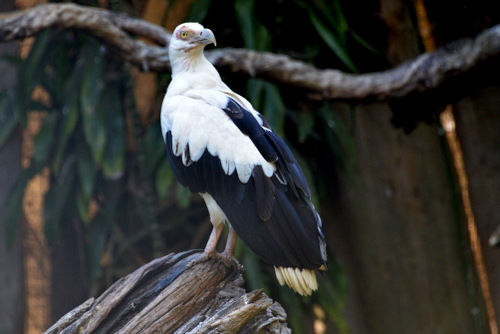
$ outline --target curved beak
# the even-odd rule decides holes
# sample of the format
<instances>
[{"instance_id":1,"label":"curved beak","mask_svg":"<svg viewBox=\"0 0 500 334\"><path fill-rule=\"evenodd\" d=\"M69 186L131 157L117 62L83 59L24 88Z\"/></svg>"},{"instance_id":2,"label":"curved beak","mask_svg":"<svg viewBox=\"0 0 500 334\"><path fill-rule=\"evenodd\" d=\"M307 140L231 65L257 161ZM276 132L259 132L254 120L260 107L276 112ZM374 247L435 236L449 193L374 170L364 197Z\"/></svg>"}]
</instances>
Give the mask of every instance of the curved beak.
<instances>
[{"instance_id":1,"label":"curved beak","mask_svg":"<svg viewBox=\"0 0 500 334\"><path fill-rule=\"evenodd\" d=\"M216 47L216 41L215 37L213 33L210 29L203 29L200 36L200 42L206 45L213 43Z\"/></svg>"}]
</instances>

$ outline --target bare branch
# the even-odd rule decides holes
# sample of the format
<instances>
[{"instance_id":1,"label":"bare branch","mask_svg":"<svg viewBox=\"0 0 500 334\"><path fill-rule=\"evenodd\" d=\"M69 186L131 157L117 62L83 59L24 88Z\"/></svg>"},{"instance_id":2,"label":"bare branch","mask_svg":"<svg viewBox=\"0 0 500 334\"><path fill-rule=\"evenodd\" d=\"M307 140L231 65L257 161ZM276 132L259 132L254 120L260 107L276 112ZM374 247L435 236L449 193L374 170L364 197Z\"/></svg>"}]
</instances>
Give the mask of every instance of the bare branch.
<instances>
[{"instance_id":1,"label":"bare branch","mask_svg":"<svg viewBox=\"0 0 500 334\"><path fill-rule=\"evenodd\" d=\"M169 69L167 45L170 39L170 33L161 27L139 19L132 18L126 15L91 7L80 6L73 4L44 4L22 11L18 11L0 16L0 41L8 41L16 39L23 39L35 35L43 30L51 28L84 30L99 39L112 51L114 55L136 66L145 71L164 71ZM133 38L130 34L149 39L163 46L161 47L150 45Z\"/></svg>"},{"instance_id":2,"label":"bare branch","mask_svg":"<svg viewBox=\"0 0 500 334\"><path fill-rule=\"evenodd\" d=\"M473 69L483 62L500 54L500 24L483 32L475 38L457 41L430 53L426 53L393 69L382 72L358 75L345 73L332 69L320 69L287 56L241 49L224 49L207 51L207 56L218 68L295 86L310 92L310 97L316 99L364 99L369 98L381 100L402 97L412 94L425 92L437 88L444 82L452 79ZM69 4L49 4L35 7L31 9L0 16L0 41L20 39L35 35L42 30L49 28L82 29L101 40L112 52L115 56L138 67L142 70L162 72L170 69L168 59L167 45L171 35L164 29L156 25L124 15L100 9ZM134 38L130 34L152 40L162 46L150 45Z\"/></svg>"}]
</instances>

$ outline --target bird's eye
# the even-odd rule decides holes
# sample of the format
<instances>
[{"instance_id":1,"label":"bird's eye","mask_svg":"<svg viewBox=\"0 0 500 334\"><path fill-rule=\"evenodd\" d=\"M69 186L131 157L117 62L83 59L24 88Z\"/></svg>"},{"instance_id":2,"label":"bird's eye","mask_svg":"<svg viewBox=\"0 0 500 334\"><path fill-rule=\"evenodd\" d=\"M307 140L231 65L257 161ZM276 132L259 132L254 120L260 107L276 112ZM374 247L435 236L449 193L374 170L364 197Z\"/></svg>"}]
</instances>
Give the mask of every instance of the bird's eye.
<instances>
[{"instance_id":1,"label":"bird's eye","mask_svg":"<svg viewBox=\"0 0 500 334\"><path fill-rule=\"evenodd\" d=\"M183 40L184 39L187 37L187 33L184 31L183 30L180 34L180 36Z\"/></svg>"}]
</instances>

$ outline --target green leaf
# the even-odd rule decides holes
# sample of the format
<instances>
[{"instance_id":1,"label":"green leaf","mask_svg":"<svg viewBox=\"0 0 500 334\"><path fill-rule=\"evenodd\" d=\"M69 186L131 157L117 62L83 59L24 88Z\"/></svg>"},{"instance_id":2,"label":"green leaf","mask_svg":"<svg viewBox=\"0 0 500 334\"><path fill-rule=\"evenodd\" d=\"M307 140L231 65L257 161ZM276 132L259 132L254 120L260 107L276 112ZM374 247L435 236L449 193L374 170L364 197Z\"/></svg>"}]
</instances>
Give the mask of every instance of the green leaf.
<instances>
[{"instance_id":1,"label":"green leaf","mask_svg":"<svg viewBox=\"0 0 500 334\"><path fill-rule=\"evenodd\" d=\"M91 153L88 147L84 141L77 141L76 145L77 161L77 166L79 185L79 189L81 193L82 198L86 203L91 199L93 192L95 184L95 180L97 173Z\"/></svg>"},{"instance_id":2,"label":"green leaf","mask_svg":"<svg viewBox=\"0 0 500 334\"><path fill-rule=\"evenodd\" d=\"M329 268L325 275L317 275L320 289L315 297L318 299L319 303L326 313L328 318L335 324L339 333L345 334L349 333L349 328L343 316L347 299L347 278L343 270L338 263L334 261L329 261Z\"/></svg>"},{"instance_id":3,"label":"green leaf","mask_svg":"<svg viewBox=\"0 0 500 334\"><path fill-rule=\"evenodd\" d=\"M29 101L31 93L36 86L40 83L45 74L45 67L50 60L49 54L54 31L46 30L38 34L27 58L20 69L19 76L19 86L23 92L23 96L19 96L20 99L24 99L23 103Z\"/></svg>"},{"instance_id":4,"label":"green leaf","mask_svg":"<svg viewBox=\"0 0 500 334\"><path fill-rule=\"evenodd\" d=\"M52 144L55 139L55 135L57 128L59 115L56 113L50 113L43 118L43 122L39 132L36 136L34 140L34 148L33 159L36 163L40 164L44 164L47 160L52 149Z\"/></svg>"},{"instance_id":5,"label":"green leaf","mask_svg":"<svg viewBox=\"0 0 500 334\"><path fill-rule=\"evenodd\" d=\"M193 2L189 9L189 11L187 17L186 22L203 22L208 12L208 10L212 1L210 0L198 0Z\"/></svg>"},{"instance_id":6,"label":"green leaf","mask_svg":"<svg viewBox=\"0 0 500 334\"><path fill-rule=\"evenodd\" d=\"M89 253L89 271L90 281L93 282L98 278L102 271L101 260L108 238L110 230L110 226L107 219L104 215L99 213L91 224L89 235L89 243L88 247Z\"/></svg>"},{"instance_id":7,"label":"green leaf","mask_svg":"<svg viewBox=\"0 0 500 334\"><path fill-rule=\"evenodd\" d=\"M268 292L269 290L268 286L266 283L265 276L263 273L263 269L261 266L260 261L258 256L239 240L237 241L241 248L243 253L243 264L246 269L244 272L245 280L248 285L250 290L263 289Z\"/></svg>"},{"instance_id":8,"label":"green leaf","mask_svg":"<svg viewBox=\"0 0 500 334\"><path fill-rule=\"evenodd\" d=\"M103 76L104 66L102 58L99 54L98 45L87 45L84 56L88 57L86 63L81 85L80 98L80 104L82 112L83 125L85 138L89 146L96 164L101 164L104 155L106 142L106 134L105 121L103 111L99 106L99 102L103 91Z\"/></svg>"},{"instance_id":9,"label":"green leaf","mask_svg":"<svg viewBox=\"0 0 500 334\"><path fill-rule=\"evenodd\" d=\"M54 157L52 163L52 167L55 173L58 173L60 169L62 161L64 160L67 146L74 132L79 118L78 101L75 95L73 100L68 102L68 103L63 109L60 116L62 119L59 133L57 141L57 149Z\"/></svg>"},{"instance_id":10,"label":"green leaf","mask_svg":"<svg viewBox=\"0 0 500 334\"><path fill-rule=\"evenodd\" d=\"M87 55L88 51L84 49L81 56L75 62L71 72L66 78L64 88L65 104L74 105L75 101L79 101L79 97L81 89L83 78L87 69L89 59L88 59Z\"/></svg>"},{"instance_id":11,"label":"green leaf","mask_svg":"<svg viewBox=\"0 0 500 334\"><path fill-rule=\"evenodd\" d=\"M4 212L1 212L5 225L6 243L8 247L11 247L15 236L19 228L21 219L23 216L23 199L26 187L28 183L42 168L33 163L31 163L29 167L22 171L16 182L10 191L9 194L5 200L3 207L5 208Z\"/></svg>"},{"instance_id":12,"label":"green leaf","mask_svg":"<svg viewBox=\"0 0 500 334\"><path fill-rule=\"evenodd\" d=\"M312 23L323 40L328 46L337 56L344 64L347 68L353 72L359 72L355 66L347 53L346 49L339 37L333 34L324 24L311 9L309 12L310 19Z\"/></svg>"},{"instance_id":13,"label":"green leaf","mask_svg":"<svg viewBox=\"0 0 500 334\"><path fill-rule=\"evenodd\" d=\"M155 180L156 188L158 195L161 200L165 200L170 190L174 180L174 177L168 162L166 158L161 161L157 170Z\"/></svg>"},{"instance_id":14,"label":"green leaf","mask_svg":"<svg viewBox=\"0 0 500 334\"><path fill-rule=\"evenodd\" d=\"M342 118L338 115L330 104L325 104L319 111L319 115L323 119L325 139L332 153L338 162L343 171L345 171L349 180L353 180L355 176L354 173L354 168L356 157L356 147L352 136Z\"/></svg>"},{"instance_id":15,"label":"green leaf","mask_svg":"<svg viewBox=\"0 0 500 334\"><path fill-rule=\"evenodd\" d=\"M279 291L280 301L282 300L287 313L287 318L290 324L293 333L299 334L303 332L304 308L302 307L301 300L301 296L295 293L285 285L279 287Z\"/></svg>"},{"instance_id":16,"label":"green leaf","mask_svg":"<svg viewBox=\"0 0 500 334\"><path fill-rule=\"evenodd\" d=\"M240 29L244 43L246 48L252 49L256 49L255 42L254 29L255 31L254 24L253 16L254 8L254 1L250 0L236 0L234 4L239 24Z\"/></svg>"},{"instance_id":17,"label":"green leaf","mask_svg":"<svg viewBox=\"0 0 500 334\"><path fill-rule=\"evenodd\" d=\"M362 46L372 53L376 55L380 56L383 54L376 49L358 34L352 31L351 32L351 33L354 39Z\"/></svg>"},{"instance_id":18,"label":"green leaf","mask_svg":"<svg viewBox=\"0 0 500 334\"><path fill-rule=\"evenodd\" d=\"M52 57L53 75L46 78L50 78L52 82L50 83L51 89L51 94L53 105L59 108L63 105L66 98L68 79L75 70L75 59L73 55L75 48L74 44L68 42L68 37L71 34L65 33L60 39L61 41L55 45L55 46L52 50ZM78 90L74 91L78 93Z\"/></svg>"},{"instance_id":19,"label":"green leaf","mask_svg":"<svg viewBox=\"0 0 500 334\"><path fill-rule=\"evenodd\" d=\"M19 122L18 114L15 112L14 103L14 92L7 92L0 95L0 149L8 139Z\"/></svg>"},{"instance_id":20,"label":"green leaf","mask_svg":"<svg viewBox=\"0 0 500 334\"><path fill-rule=\"evenodd\" d=\"M77 210L80 218L86 226L89 226L90 221L89 212L89 206L90 200L86 196L80 188L77 192L76 196L76 200Z\"/></svg>"},{"instance_id":21,"label":"green leaf","mask_svg":"<svg viewBox=\"0 0 500 334\"><path fill-rule=\"evenodd\" d=\"M303 143L309 136L313 129L314 128L315 120L314 116L312 112L299 112L298 115L297 127L298 131L298 139L300 143Z\"/></svg>"},{"instance_id":22,"label":"green leaf","mask_svg":"<svg viewBox=\"0 0 500 334\"><path fill-rule=\"evenodd\" d=\"M60 172L56 177L55 182L52 182L48 192L45 197L44 214L44 230L46 239L50 243L57 238L63 219L67 213L70 201L74 201L74 197L70 195L75 188L76 172L74 164L76 159L67 159L64 164Z\"/></svg>"},{"instance_id":23,"label":"green leaf","mask_svg":"<svg viewBox=\"0 0 500 334\"><path fill-rule=\"evenodd\" d=\"M245 47L251 49L263 51L269 49L271 37L266 28L255 19L255 15L254 0L235 0L235 9Z\"/></svg>"},{"instance_id":24,"label":"green leaf","mask_svg":"<svg viewBox=\"0 0 500 334\"><path fill-rule=\"evenodd\" d=\"M265 97L263 109L263 113L269 123L273 128L276 133L283 137L284 135L284 126L286 111L286 109L279 90L276 85L265 83Z\"/></svg>"},{"instance_id":25,"label":"green leaf","mask_svg":"<svg viewBox=\"0 0 500 334\"><path fill-rule=\"evenodd\" d=\"M188 207L191 201L191 197L192 195L188 188L184 187L179 184L177 184L177 195L176 200L177 198L177 204L178 204L180 208L185 209Z\"/></svg>"},{"instance_id":26,"label":"green leaf","mask_svg":"<svg viewBox=\"0 0 500 334\"><path fill-rule=\"evenodd\" d=\"M322 12L328 19L330 24L335 27L335 29L343 44L345 45L346 37L346 33L348 32L349 28L346 21L345 16L341 8L339 0L333 0L331 6L332 9L323 11Z\"/></svg>"},{"instance_id":27,"label":"green leaf","mask_svg":"<svg viewBox=\"0 0 500 334\"><path fill-rule=\"evenodd\" d=\"M104 116L106 135L106 143L105 152L102 161L102 166L104 177L112 179L117 179L123 175L125 164L125 153L126 149L124 116L121 103L122 99L118 90L119 86L115 84L110 86L102 97L100 108L103 112Z\"/></svg>"},{"instance_id":28,"label":"green leaf","mask_svg":"<svg viewBox=\"0 0 500 334\"><path fill-rule=\"evenodd\" d=\"M247 82L247 86L246 88L248 96L249 99L256 110L262 109L261 106L262 106L262 102L264 99L264 93L263 95L265 85L265 81L257 79L254 79L250 78Z\"/></svg>"}]
</instances>

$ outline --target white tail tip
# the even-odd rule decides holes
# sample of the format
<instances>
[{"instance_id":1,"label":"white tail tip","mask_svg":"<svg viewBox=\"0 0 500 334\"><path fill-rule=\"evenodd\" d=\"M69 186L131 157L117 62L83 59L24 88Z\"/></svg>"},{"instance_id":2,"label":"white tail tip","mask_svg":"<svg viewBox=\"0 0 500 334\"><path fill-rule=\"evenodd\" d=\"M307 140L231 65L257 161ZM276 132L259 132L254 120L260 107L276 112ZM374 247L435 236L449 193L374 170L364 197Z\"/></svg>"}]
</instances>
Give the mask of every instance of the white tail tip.
<instances>
[{"instance_id":1,"label":"white tail tip","mask_svg":"<svg viewBox=\"0 0 500 334\"><path fill-rule=\"evenodd\" d=\"M311 295L312 291L317 290L318 286L315 271L313 270L288 267L274 267L276 275L278 281L282 286L286 284L293 290L298 293L304 296Z\"/></svg>"}]
</instances>

